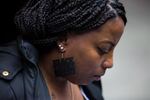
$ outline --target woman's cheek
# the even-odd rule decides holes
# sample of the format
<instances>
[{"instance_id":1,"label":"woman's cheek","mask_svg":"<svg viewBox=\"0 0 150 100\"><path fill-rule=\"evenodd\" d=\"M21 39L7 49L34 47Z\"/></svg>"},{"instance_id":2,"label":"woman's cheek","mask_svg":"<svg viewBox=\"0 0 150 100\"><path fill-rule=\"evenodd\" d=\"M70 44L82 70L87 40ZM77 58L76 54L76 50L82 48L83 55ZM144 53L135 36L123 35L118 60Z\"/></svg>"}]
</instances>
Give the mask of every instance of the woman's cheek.
<instances>
[{"instance_id":1,"label":"woman's cheek","mask_svg":"<svg viewBox=\"0 0 150 100\"><path fill-rule=\"evenodd\" d=\"M97 66L100 62L101 59L99 54L95 51L94 50L92 51L91 52L86 55L89 55L85 58L86 60L86 64L92 67L93 67Z\"/></svg>"}]
</instances>

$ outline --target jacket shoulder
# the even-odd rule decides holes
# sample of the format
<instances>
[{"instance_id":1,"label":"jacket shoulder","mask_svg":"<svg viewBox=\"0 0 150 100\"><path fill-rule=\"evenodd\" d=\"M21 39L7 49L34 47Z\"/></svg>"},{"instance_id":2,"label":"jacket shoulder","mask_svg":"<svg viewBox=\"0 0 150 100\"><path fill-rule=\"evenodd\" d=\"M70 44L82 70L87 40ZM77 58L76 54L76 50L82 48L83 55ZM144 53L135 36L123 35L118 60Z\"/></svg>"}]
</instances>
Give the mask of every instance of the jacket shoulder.
<instances>
[{"instance_id":1,"label":"jacket shoulder","mask_svg":"<svg viewBox=\"0 0 150 100\"><path fill-rule=\"evenodd\" d=\"M22 69L21 59L20 54L18 50L17 43L15 42L10 42L12 43L8 43L6 44L0 45L0 79L11 80L15 77L18 72Z\"/></svg>"},{"instance_id":2,"label":"jacket shoulder","mask_svg":"<svg viewBox=\"0 0 150 100\"><path fill-rule=\"evenodd\" d=\"M17 50L17 46L15 42L11 43L10 43L3 45L0 46L0 100L25 100L21 98L24 94L23 79L22 71L23 69L20 57L19 58L19 54Z\"/></svg>"}]
</instances>

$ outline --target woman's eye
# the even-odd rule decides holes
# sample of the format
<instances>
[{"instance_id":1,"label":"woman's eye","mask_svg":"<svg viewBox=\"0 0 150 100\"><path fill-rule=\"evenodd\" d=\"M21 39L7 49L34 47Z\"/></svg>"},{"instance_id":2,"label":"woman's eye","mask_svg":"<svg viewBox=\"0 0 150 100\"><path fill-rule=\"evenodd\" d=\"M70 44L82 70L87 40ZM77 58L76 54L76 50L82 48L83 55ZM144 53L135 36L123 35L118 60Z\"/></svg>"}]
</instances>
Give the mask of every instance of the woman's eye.
<instances>
[{"instance_id":1,"label":"woman's eye","mask_svg":"<svg viewBox=\"0 0 150 100\"><path fill-rule=\"evenodd\" d=\"M103 54L105 54L109 52L109 49L107 48L98 48L99 52Z\"/></svg>"},{"instance_id":2,"label":"woman's eye","mask_svg":"<svg viewBox=\"0 0 150 100\"><path fill-rule=\"evenodd\" d=\"M98 46L97 45L98 51L100 54L106 54L110 52L114 47L112 44L102 44Z\"/></svg>"}]
</instances>

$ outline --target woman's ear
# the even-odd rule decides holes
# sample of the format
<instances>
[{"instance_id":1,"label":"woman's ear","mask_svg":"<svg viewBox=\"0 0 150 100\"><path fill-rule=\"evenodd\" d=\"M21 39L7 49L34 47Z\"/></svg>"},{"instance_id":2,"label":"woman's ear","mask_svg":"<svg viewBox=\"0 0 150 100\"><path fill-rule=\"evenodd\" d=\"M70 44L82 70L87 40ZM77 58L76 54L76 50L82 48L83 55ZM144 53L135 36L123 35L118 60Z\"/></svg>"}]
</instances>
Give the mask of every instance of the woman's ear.
<instances>
[{"instance_id":1,"label":"woman's ear","mask_svg":"<svg viewBox=\"0 0 150 100\"><path fill-rule=\"evenodd\" d=\"M67 48L71 45L72 45L71 41L69 40L72 40L73 35L70 33L71 34L67 34L63 36L58 38L57 43L58 48L59 46L59 50L61 50L62 52L61 48L62 49L63 47L64 50L63 51L66 51Z\"/></svg>"},{"instance_id":2,"label":"woman's ear","mask_svg":"<svg viewBox=\"0 0 150 100\"><path fill-rule=\"evenodd\" d=\"M66 50L64 43L61 42L57 42L57 45L61 53L64 53Z\"/></svg>"},{"instance_id":3,"label":"woman's ear","mask_svg":"<svg viewBox=\"0 0 150 100\"><path fill-rule=\"evenodd\" d=\"M66 49L68 42L67 44L67 39L65 38L66 39L62 38L57 41L57 45L60 51L61 52L65 52L66 50Z\"/></svg>"}]
</instances>

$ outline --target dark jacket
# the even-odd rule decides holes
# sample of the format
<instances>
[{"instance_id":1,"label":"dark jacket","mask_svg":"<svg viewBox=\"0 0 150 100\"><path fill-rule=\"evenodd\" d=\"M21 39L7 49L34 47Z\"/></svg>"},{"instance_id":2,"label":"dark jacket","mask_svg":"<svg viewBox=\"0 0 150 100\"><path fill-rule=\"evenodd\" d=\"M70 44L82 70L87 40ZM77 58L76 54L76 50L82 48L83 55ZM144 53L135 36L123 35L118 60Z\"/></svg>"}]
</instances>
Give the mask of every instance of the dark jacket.
<instances>
[{"instance_id":1,"label":"dark jacket","mask_svg":"<svg viewBox=\"0 0 150 100\"><path fill-rule=\"evenodd\" d=\"M38 54L35 48L29 43L19 38L17 41L14 41L6 44L0 45L0 100L50 100L50 95L49 97L48 89L37 64L38 60ZM102 93L101 83L99 82L94 82L87 86L81 86L81 87L85 93L90 99L91 100L103 100Z\"/></svg>"}]
</instances>

